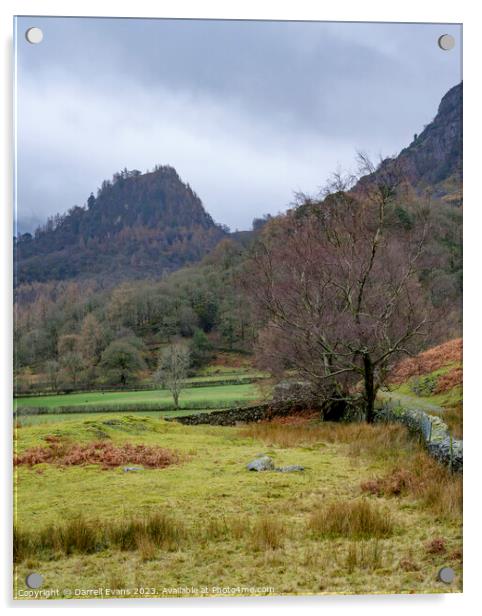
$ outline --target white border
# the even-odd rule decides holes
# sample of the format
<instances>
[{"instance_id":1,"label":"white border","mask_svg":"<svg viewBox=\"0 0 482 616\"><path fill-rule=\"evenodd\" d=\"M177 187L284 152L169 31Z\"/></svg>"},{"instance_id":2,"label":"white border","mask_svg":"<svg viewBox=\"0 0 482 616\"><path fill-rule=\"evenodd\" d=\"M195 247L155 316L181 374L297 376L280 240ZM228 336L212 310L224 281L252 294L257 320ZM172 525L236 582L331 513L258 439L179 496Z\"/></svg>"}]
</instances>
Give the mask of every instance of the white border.
<instances>
[{"instance_id":1,"label":"white border","mask_svg":"<svg viewBox=\"0 0 482 616\"><path fill-rule=\"evenodd\" d=\"M480 491L479 457L482 410L478 382L482 368L479 358L481 345L480 326L481 288L480 277L482 218L481 185L479 154L482 142L480 123L480 26L476 2L472 0L400 0L396 3L385 0L345 0L340 3L304 0L294 2L261 0L245 0L236 2L181 0L176 2L136 0L125 2L102 0L41 0L3 0L0 6L0 31L2 50L1 78L2 96L2 164L0 168L0 185L2 192L2 218L0 228L2 266L0 270L1 295L0 344L2 359L0 374L0 391L3 399L2 452L11 452L10 414L11 396L11 312L12 160L12 29L13 15L43 15L273 19L356 21L453 22L464 23L464 139L465 253L464 266L465 420L464 573L464 593L456 595L333 597L321 597L269 599L153 600L138 602L124 601L12 602L10 570L11 476L8 454L2 454L2 503L5 510L2 519L2 547L0 579L0 596L5 607L26 613L29 609L88 608L94 615L103 608L130 609L146 608L180 612L193 608L204 611L220 608L239 612L246 609L263 611L271 609L283 614L298 610L367 614L396 613L422 613L453 614L454 610L468 614L475 612L472 608L480 603L477 591L480 584L482 554L481 550L480 507L477 502Z\"/></svg>"}]
</instances>

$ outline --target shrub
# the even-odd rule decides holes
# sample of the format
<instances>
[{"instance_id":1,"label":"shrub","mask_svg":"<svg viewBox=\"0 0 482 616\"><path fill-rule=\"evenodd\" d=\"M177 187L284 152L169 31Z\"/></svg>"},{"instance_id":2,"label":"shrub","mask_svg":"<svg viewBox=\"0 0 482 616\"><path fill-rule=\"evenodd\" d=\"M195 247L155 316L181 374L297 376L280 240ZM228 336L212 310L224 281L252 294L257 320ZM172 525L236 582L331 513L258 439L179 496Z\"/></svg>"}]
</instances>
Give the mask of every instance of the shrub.
<instances>
[{"instance_id":1,"label":"shrub","mask_svg":"<svg viewBox=\"0 0 482 616\"><path fill-rule=\"evenodd\" d=\"M429 375L425 376L413 377L409 380L409 384L410 390L418 396L429 396L433 394L437 389L438 381L437 377Z\"/></svg>"}]
</instances>

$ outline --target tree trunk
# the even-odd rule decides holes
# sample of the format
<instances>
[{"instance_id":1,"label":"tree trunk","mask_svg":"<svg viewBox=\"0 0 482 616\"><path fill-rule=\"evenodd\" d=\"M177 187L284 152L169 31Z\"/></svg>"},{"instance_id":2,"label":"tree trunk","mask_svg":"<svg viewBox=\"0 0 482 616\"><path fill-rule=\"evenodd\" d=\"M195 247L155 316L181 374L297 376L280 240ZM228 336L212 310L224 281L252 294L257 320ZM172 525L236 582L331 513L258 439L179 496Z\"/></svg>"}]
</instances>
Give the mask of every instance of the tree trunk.
<instances>
[{"instance_id":1,"label":"tree trunk","mask_svg":"<svg viewBox=\"0 0 482 616\"><path fill-rule=\"evenodd\" d=\"M174 406L175 410L178 410L179 408L179 401L178 403L179 397L179 393L177 392L172 392L173 397L174 401Z\"/></svg>"},{"instance_id":2,"label":"tree trunk","mask_svg":"<svg viewBox=\"0 0 482 616\"><path fill-rule=\"evenodd\" d=\"M367 423L373 423L375 414L374 411L375 399L376 393L374 383L374 374L373 365L368 354L364 354L363 358L364 372L365 403L366 405L366 419Z\"/></svg>"}]
</instances>

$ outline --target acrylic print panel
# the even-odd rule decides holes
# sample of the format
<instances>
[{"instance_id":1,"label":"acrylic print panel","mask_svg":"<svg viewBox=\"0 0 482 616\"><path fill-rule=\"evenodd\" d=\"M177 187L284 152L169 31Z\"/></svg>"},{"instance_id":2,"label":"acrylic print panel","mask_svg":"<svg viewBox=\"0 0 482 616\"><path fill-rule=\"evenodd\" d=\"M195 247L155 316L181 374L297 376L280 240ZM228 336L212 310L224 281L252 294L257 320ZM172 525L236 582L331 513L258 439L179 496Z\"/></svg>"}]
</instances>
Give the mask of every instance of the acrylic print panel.
<instances>
[{"instance_id":1,"label":"acrylic print panel","mask_svg":"<svg viewBox=\"0 0 482 616\"><path fill-rule=\"evenodd\" d=\"M462 178L462 30L457 24L335 23L18 17L15 22L16 136L14 437L15 441L14 590L15 599L140 598L377 593L450 593L462 590L461 232Z\"/></svg>"}]
</instances>

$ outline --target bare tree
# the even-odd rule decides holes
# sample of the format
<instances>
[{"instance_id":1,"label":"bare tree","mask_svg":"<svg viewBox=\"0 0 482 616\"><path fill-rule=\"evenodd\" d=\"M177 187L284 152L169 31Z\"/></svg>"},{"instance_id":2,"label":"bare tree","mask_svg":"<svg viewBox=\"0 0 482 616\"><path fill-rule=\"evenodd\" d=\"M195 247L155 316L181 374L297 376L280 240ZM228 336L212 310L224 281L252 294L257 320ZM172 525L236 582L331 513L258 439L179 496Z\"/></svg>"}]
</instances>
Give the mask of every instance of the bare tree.
<instances>
[{"instance_id":1,"label":"bare tree","mask_svg":"<svg viewBox=\"0 0 482 616\"><path fill-rule=\"evenodd\" d=\"M45 369L49 385L52 391L57 391L58 387L59 374L60 370L60 366L58 362L54 360L50 360L45 363Z\"/></svg>"},{"instance_id":2,"label":"bare tree","mask_svg":"<svg viewBox=\"0 0 482 616\"><path fill-rule=\"evenodd\" d=\"M278 373L290 367L311 383L314 391L325 399L335 402L363 402L366 420L373 421L375 397L386 376L390 363L402 355L418 349L427 331L430 306L419 280L420 261L428 233L428 208L414 206L412 214L414 223L409 228L398 223L396 194L401 182L393 167L388 166L379 176L357 184L353 190L344 191L341 176L335 178L336 192L329 192L323 200L298 199L297 207L267 225L254 249L244 276L244 283L265 324L258 336L257 355L260 365ZM361 157L363 173L374 171L367 160Z\"/></svg>"},{"instance_id":3,"label":"bare tree","mask_svg":"<svg viewBox=\"0 0 482 616\"><path fill-rule=\"evenodd\" d=\"M67 373L71 381L73 387L76 387L78 380L79 373L82 371L83 365L82 357L79 352L74 351L66 352L61 358L61 364L64 369Z\"/></svg>"},{"instance_id":4,"label":"bare tree","mask_svg":"<svg viewBox=\"0 0 482 616\"><path fill-rule=\"evenodd\" d=\"M183 345L176 343L162 350L159 357L158 367L154 375L154 380L169 390L173 397L175 410L179 409L179 396L184 386L187 375L190 362L190 354L188 349Z\"/></svg>"}]
</instances>

